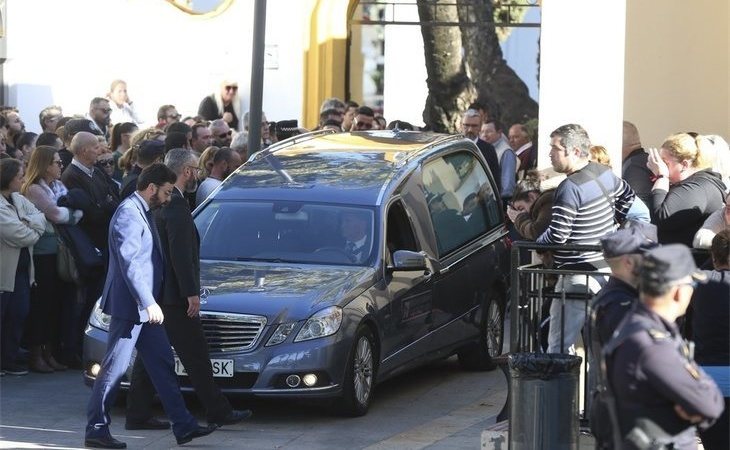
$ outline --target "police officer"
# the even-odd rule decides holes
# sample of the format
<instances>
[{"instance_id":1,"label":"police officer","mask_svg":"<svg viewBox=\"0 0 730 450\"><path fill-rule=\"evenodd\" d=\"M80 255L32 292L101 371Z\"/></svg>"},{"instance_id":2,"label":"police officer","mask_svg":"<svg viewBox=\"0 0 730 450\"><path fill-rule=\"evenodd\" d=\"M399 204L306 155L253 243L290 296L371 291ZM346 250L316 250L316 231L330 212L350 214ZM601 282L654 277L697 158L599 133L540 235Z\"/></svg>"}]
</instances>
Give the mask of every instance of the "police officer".
<instances>
[{"instance_id":1,"label":"police officer","mask_svg":"<svg viewBox=\"0 0 730 450\"><path fill-rule=\"evenodd\" d=\"M636 221L632 227L621 229L602 238L601 243L604 257L611 271L611 275L607 283L597 294L590 306L589 334L590 338L590 367L588 383L592 394L588 401L588 409L591 414L590 426L598 449L611 448L612 437L610 423L605 417L611 412L607 403L612 401L607 390L605 373L600 370L603 365L601 354L604 344L609 341L615 329L629 310L635 305L639 297L638 285L639 271L642 261L642 252L656 245L657 235L656 225Z\"/></svg>"},{"instance_id":2,"label":"police officer","mask_svg":"<svg viewBox=\"0 0 730 450\"><path fill-rule=\"evenodd\" d=\"M614 397L621 441L614 448L634 449L696 449L695 425L706 426L722 414L723 398L716 384L694 363L688 344L681 339L675 320L686 312L696 282L706 278L696 267L689 249L680 243L653 248L644 254L640 278L640 301L630 310L604 349L603 355L606 360L608 382Z\"/></svg>"},{"instance_id":3,"label":"police officer","mask_svg":"<svg viewBox=\"0 0 730 450\"><path fill-rule=\"evenodd\" d=\"M636 221L637 225L626 229L621 229L602 238L601 243L604 257L611 271L611 275L606 285L598 292L591 305L591 345L600 349L609 340L616 328L623 318L639 297L638 285L639 271L642 260L642 252L656 245L657 241L657 229L655 225Z\"/></svg>"}]
</instances>

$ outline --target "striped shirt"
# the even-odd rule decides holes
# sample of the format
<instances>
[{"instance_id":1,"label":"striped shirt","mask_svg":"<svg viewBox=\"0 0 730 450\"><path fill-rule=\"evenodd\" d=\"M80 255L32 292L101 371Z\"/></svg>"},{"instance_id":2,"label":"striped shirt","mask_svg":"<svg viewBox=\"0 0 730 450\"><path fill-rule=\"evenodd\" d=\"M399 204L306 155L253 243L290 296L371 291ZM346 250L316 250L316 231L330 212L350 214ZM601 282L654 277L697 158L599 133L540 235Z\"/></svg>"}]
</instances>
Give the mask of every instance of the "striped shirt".
<instances>
[{"instance_id":1,"label":"striped shirt","mask_svg":"<svg viewBox=\"0 0 730 450\"><path fill-rule=\"evenodd\" d=\"M569 175L556 189L552 211L552 217L549 227L535 242L544 244L567 245L596 245L600 243L600 238L615 230L618 224L623 222L636 194L624 180L615 176L608 166L591 162L587 166ZM558 268L567 265L596 262L603 259L601 252L584 252L557 250L554 253L555 264Z\"/></svg>"}]
</instances>

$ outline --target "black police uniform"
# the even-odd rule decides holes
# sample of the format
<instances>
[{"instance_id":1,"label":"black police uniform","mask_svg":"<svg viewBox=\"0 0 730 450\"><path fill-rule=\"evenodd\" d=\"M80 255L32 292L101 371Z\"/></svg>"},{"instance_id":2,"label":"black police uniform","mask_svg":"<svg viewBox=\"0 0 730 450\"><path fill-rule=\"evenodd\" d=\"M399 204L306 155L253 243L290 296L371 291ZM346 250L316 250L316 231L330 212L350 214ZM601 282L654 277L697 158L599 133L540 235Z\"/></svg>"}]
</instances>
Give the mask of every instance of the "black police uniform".
<instances>
[{"instance_id":1,"label":"black police uniform","mask_svg":"<svg viewBox=\"0 0 730 450\"><path fill-rule=\"evenodd\" d=\"M598 292L591 305L591 309L593 316L591 323L591 335L592 343L596 344L601 347L607 343L626 314L638 300L639 293L637 289L625 282L617 278L612 276L604 287Z\"/></svg>"},{"instance_id":2,"label":"black police uniform","mask_svg":"<svg viewBox=\"0 0 730 450\"><path fill-rule=\"evenodd\" d=\"M619 326L614 336L605 346L604 353L607 360L609 383L616 401L617 415L619 419L621 436L636 442L642 442L638 428L642 428L654 443L654 447L637 445L633 448L653 448L696 449L695 426L678 415L674 408L679 404L689 415L699 415L705 418L717 418L723 410L722 394L712 379L693 362L687 343L681 338L677 325L668 322L639 302L629 312Z\"/></svg>"}]
</instances>

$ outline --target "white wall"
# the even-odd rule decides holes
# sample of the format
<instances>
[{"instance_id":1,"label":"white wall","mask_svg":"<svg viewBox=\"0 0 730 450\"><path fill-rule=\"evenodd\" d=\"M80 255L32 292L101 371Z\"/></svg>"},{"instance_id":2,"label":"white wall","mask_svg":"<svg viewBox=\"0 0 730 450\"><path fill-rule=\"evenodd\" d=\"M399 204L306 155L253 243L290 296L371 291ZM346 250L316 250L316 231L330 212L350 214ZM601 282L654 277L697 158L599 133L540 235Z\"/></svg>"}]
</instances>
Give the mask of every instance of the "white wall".
<instances>
[{"instance_id":1,"label":"white wall","mask_svg":"<svg viewBox=\"0 0 730 450\"><path fill-rule=\"evenodd\" d=\"M625 118L638 126L644 147L659 147L670 134L681 131L694 131L705 134L720 134L730 141L730 32L727 27L730 22L730 3L726 0L696 0L688 2L657 0L628 1L626 31Z\"/></svg>"},{"instance_id":2,"label":"white wall","mask_svg":"<svg viewBox=\"0 0 730 450\"><path fill-rule=\"evenodd\" d=\"M169 103L174 104L183 116L196 114L200 100L214 91L223 77L237 78L243 103L242 111L248 110L250 77L253 0L236 0L224 14L211 18L198 18L185 14L163 1L137 0L23 0L8 3L7 49L8 59L4 67L8 103L18 107L29 131L39 131L37 115L42 108L51 104L61 105L66 115L87 113L90 99L107 94L111 80L119 78L127 81L130 95L142 117L150 123L155 123L158 106ZM300 118L302 107L304 37L308 21L304 19L312 6L310 1L269 0L267 10L267 45L276 45L278 50L278 69L266 69L265 74L263 107L270 120Z\"/></svg>"},{"instance_id":3,"label":"white wall","mask_svg":"<svg viewBox=\"0 0 730 450\"><path fill-rule=\"evenodd\" d=\"M587 130L594 145L603 145L608 149L615 172L620 173L623 106L624 40L626 0L547 0L542 3L542 27L540 67L539 154L538 167L549 167L549 133L559 126L570 123L580 124Z\"/></svg>"},{"instance_id":4,"label":"white wall","mask_svg":"<svg viewBox=\"0 0 730 450\"><path fill-rule=\"evenodd\" d=\"M423 111L428 92L426 81L427 77L422 37L420 27L411 25L388 25L384 27L385 33L384 78L384 108L383 115L387 121L400 120L406 121L416 126L423 126ZM418 21L418 12L416 6L396 8L394 18L390 8L385 8L389 19L400 21Z\"/></svg>"}]
</instances>

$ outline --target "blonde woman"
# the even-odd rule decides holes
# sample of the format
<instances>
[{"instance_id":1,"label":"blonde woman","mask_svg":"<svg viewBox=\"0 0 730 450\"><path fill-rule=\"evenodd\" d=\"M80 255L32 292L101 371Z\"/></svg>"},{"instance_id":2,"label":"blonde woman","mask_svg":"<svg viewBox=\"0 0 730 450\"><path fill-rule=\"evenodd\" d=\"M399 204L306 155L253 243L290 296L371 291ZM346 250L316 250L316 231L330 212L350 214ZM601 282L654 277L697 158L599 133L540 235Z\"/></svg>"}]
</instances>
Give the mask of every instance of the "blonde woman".
<instances>
[{"instance_id":1,"label":"blonde woman","mask_svg":"<svg viewBox=\"0 0 730 450\"><path fill-rule=\"evenodd\" d=\"M199 105L198 115L209 121L217 119L223 119L229 126L233 130L239 130L239 118L241 117L240 100L238 92L238 83L230 80L224 80L220 83L218 91L204 98Z\"/></svg>"},{"instance_id":2,"label":"blonde woman","mask_svg":"<svg viewBox=\"0 0 730 450\"><path fill-rule=\"evenodd\" d=\"M31 290L30 305L26 334L31 352L29 367L34 372L47 373L68 368L55 360L53 353L59 348L60 334L59 329L62 307L72 304L69 300L73 299L73 287L60 279L57 272L57 263L58 243L53 224L76 224L82 216L82 211L56 206L58 199L67 193L67 189L60 180L62 168L60 158L56 149L49 146L40 146L35 149L30 159L24 183L20 191L46 218L45 231L33 248L33 258L36 286Z\"/></svg>"},{"instance_id":3,"label":"blonde woman","mask_svg":"<svg viewBox=\"0 0 730 450\"><path fill-rule=\"evenodd\" d=\"M212 167L215 154L221 149L216 146L210 146L204 150L200 157L199 162L199 167L201 171L199 178L199 182L204 181L208 176Z\"/></svg>"},{"instance_id":4,"label":"blonde woman","mask_svg":"<svg viewBox=\"0 0 730 450\"><path fill-rule=\"evenodd\" d=\"M687 133L679 133L668 137L659 149L650 148L647 166L655 176L652 191L653 204L652 215L653 222L658 228L658 235L660 244L681 243L691 247L695 235L709 216L723 207L726 188L720 175L710 169L710 163L706 158L707 146L711 144L701 135L694 136Z\"/></svg>"}]
</instances>

